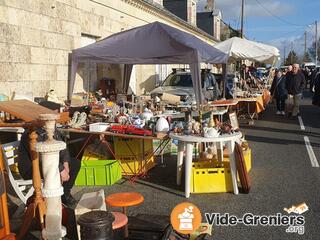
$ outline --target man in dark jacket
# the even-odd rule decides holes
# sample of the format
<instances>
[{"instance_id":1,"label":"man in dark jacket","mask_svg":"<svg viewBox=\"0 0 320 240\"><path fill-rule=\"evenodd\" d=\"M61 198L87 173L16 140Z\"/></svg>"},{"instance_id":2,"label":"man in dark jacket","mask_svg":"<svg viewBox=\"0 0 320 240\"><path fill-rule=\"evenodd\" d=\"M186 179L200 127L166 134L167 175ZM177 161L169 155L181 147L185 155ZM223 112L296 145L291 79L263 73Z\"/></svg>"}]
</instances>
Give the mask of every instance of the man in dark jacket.
<instances>
[{"instance_id":1,"label":"man in dark jacket","mask_svg":"<svg viewBox=\"0 0 320 240\"><path fill-rule=\"evenodd\" d=\"M64 194L62 197L62 201L66 206L71 207L75 207L76 201L71 194L71 190L73 186L77 176L80 169L81 161L70 157L68 149L65 149L59 152L59 166L60 176L64 190ZM29 136L29 132L27 129L21 137L18 156L18 164L19 172L25 180L32 179L32 160L30 151ZM37 128L36 132L38 136L37 142L42 142L47 140L47 134L44 128ZM63 135L56 129L54 133L54 139L60 141L64 141Z\"/></svg>"},{"instance_id":2,"label":"man in dark jacket","mask_svg":"<svg viewBox=\"0 0 320 240\"><path fill-rule=\"evenodd\" d=\"M310 79L310 91L313 92L314 90L313 88L315 84L317 77L317 76L320 72L319 73L318 68L314 68L314 69L311 74Z\"/></svg>"},{"instance_id":3,"label":"man in dark jacket","mask_svg":"<svg viewBox=\"0 0 320 240\"><path fill-rule=\"evenodd\" d=\"M299 113L299 107L302 96L302 93L306 85L306 82L304 74L300 71L299 66L299 64L293 64L293 69L291 74L287 74L286 79L286 88L288 92L289 95L291 95L290 98L293 101L292 106L293 104L292 113L292 117L296 118Z\"/></svg>"}]
</instances>

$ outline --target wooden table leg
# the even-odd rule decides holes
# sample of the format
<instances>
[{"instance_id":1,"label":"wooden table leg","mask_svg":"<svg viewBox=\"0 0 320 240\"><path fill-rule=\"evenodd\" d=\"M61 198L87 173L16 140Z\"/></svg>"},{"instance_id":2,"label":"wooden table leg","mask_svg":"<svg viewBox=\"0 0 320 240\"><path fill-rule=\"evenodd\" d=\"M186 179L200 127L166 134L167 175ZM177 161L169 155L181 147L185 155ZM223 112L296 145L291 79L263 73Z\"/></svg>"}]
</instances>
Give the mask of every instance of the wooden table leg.
<instances>
[{"instance_id":1,"label":"wooden table leg","mask_svg":"<svg viewBox=\"0 0 320 240\"><path fill-rule=\"evenodd\" d=\"M30 142L30 149L32 161L33 181L33 186L35 190L34 193L34 198L32 203L28 206L24 216L24 218L22 226L17 237L18 240L23 238L29 229L30 226L32 221L36 216L38 214L39 214L39 218L41 230L44 229L44 217L46 209L45 203L41 192L41 178L39 164L39 158L38 154L35 150L35 146L37 142L37 137L38 137L34 129L32 129L32 131L30 135L29 134Z\"/></svg>"}]
</instances>

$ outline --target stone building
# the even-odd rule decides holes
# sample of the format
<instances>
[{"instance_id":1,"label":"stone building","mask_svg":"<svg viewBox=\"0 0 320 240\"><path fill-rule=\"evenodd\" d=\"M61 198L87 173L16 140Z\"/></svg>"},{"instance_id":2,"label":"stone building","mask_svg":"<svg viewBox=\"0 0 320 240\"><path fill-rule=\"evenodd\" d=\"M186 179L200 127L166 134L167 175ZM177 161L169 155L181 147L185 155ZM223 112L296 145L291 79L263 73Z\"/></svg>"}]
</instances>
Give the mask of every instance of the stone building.
<instances>
[{"instance_id":1,"label":"stone building","mask_svg":"<svg viewBox=\"0 0 320 240\"><path fill-rule=\"evenodd\" d=\"M55 89L58 95L65 99L67 95L67 88L70 68L69 63L69 55L71 50L94 42L118 32L156 21L160 21L190 33L211 44L216 43L216 39L190 23L179 18L164 8L162 0L24 0L0 0L0 94L13 95L27 95L33 98L39 96L43 97L49 89ZM99 78L107 77L117 79L120 86L123 65L98 65L90 63L80 65L74 92L96 90ZM152 66L136 65L133 74L131 88L139 95L144 88L147 92L153 88L157 79L163 79L171 69L166 66ZM188 16L194 16L195 13L188 13Z\"/></svg>"}]
</instances>

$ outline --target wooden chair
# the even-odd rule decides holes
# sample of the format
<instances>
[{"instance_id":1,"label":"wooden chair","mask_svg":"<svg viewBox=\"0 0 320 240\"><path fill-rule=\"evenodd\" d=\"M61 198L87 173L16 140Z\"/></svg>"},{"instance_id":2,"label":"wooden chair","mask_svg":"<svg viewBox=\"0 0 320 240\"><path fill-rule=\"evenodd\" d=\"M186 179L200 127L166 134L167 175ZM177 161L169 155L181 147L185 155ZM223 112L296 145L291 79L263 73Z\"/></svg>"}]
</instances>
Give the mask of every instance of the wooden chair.
<instances>
[{"instance_id":1,"label":"wooden chair","mask_svg":"<svg viewBox=\"0 0 320 240\"><path fill-rule=\"evenodd\" d=\"M10 183L12 186L17 195L24 204L26 204L28 198L33 195L34 189L32 185L32 180L24 180L18 172L14 172L13 173L12 168L17 167L18 148L19 146L20 141L10 142L12 143L2 144L1 146L2 154L4 161L5 168L7 172Z\"/></svg>"}]
</instances>

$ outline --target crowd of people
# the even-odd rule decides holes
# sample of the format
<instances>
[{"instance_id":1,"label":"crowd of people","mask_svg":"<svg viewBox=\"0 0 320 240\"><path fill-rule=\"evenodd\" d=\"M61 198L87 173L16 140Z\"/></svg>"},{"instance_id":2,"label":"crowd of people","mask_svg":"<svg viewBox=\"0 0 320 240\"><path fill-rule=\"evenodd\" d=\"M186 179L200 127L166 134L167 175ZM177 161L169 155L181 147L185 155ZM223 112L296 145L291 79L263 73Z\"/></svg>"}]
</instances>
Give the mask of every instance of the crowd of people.
<instances>
[{"instance_id":1,"label":"crowd of people","mask_svg":"<svg viewBox=\"0 0 320 240\"><path fill-rule=\"evenodd\" d=\"M313 70L305 69L300 68L299 64L295 63L295 64L289 66L284 70L278 69L276 70L272 85L270 90L272 95L276 102L277 110L276 115L286 115L287 112L289 117L295 119L299 115L300 111L300 103L303 96L303 92L309 82L310 91L314 93L313 100L314 105L320 106L320 73L319 69L315 68ZM288 104L285 103L288 99Z\"/></svg>"}]
</instances>

